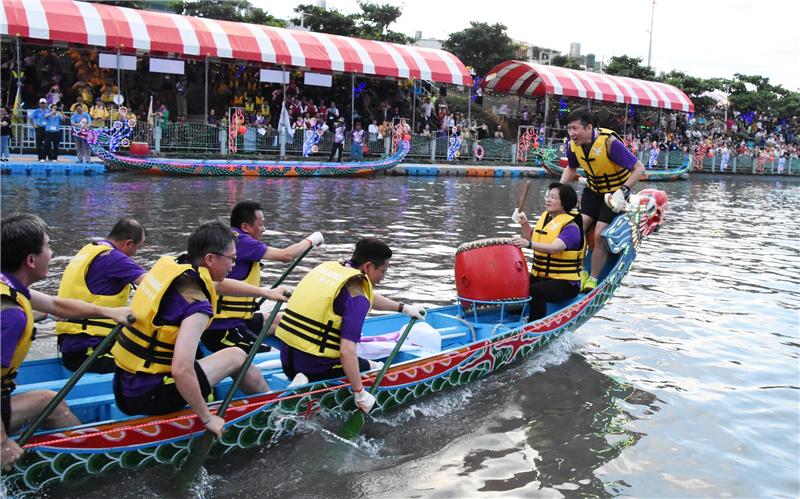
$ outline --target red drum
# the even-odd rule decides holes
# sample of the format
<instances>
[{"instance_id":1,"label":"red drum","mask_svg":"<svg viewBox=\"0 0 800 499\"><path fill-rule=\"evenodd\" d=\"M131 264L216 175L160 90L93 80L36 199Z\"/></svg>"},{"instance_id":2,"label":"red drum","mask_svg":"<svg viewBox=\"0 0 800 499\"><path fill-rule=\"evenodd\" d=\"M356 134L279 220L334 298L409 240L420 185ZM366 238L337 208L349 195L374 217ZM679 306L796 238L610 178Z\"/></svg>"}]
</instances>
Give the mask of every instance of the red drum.
<instances>
[{"instance_id":1,"label":"red drum","mask_svg":"<svg viewBox=\"0 0 800 499\"><path fill-rule=\"evenodd\" d=\"M559 160L559 166L562 168L567 168L569 163L567 157L561 157Z\"/></svg>"},{"instance_id":2,"label":"red drum","mask_svg":"<svg viewBox=\"0 0 800 499\"><path fill-rule=\"evenodd\" d=\"M143 156L148 156L150 151L149 152L149 147L148 143L144 142L132 142L129 148L129 150L132 155Z\"/></svg>"},{"instance_id":3,"label":"red drum","mask_svg":"<svg viewBox=\"0 0 800 499\"><path fill-rule=\"evenodd\" d=\"M458 297L480 301L505 301L526 299L529 295L529 275L522 250L512 244L510 238L496 238L479 240L462 244L457 248L455 263L455 278Z\"/></svg>"}]
</instances>

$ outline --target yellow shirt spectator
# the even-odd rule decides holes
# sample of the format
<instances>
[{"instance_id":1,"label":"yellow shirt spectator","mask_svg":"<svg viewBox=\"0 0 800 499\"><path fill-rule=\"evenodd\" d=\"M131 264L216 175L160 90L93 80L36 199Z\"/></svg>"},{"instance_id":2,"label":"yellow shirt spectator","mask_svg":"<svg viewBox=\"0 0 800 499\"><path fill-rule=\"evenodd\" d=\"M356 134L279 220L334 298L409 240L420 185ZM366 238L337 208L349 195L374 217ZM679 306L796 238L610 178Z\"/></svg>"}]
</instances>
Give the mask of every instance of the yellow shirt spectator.
<instances>
[{"instance_id":1,"label":"yellow shirt spectator","mask_svg":"<svg viewBox=\"0 0 800 499\"><path fill-rule=\"evenodd\" d=\"M90 109L90 115L93 119L92 124L93 127L104 127L109 119L110 115L109 111L106 106L101 103L97 104Z\"/></svg>"}]
</instances>

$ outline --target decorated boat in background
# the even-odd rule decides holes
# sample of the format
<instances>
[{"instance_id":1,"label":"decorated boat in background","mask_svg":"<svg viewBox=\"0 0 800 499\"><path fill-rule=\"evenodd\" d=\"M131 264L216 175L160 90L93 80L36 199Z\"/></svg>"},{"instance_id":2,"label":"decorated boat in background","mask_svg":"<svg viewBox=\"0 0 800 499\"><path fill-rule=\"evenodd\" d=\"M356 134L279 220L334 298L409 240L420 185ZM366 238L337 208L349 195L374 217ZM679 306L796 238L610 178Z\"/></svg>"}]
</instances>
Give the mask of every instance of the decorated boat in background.
<instances>
[{"instance_id":1,"label":"decorated boat in background","mask_svg":"<svg viewBox=\"0 0 800 499\"><path fill-rule=\"evenodd\" d=\"M561 335L575 330L600 311L613 294L633 264L643 238L660 227L667 200L663 191L647 190L631 197L626 214L616 217L603 234L611 253L597 288L565 302L548 305L548 315L539 321L527 322L527 296L496 295L499 285L485 287L477 270L459 271L465 249L501 247L511 258L492 262L491 278L527 281L527 270L521 250L510 244L510 239L490 239L462 245L456 257L457 304L429 310L419 336L410 335L379 387L373 413L382 413L424 396L481 379L499 369L517 361ZM26 453L2 479L9 494L14 495L90 475L157 464L179 465L190 452L190 441L206 431L190 409L158 417L125 416L115 407L111 374L87 374L70 393L66 401L84 424L73 428L37 432L25 446ZM278 351L259 354L255 360L271 387L271 392L247 396L239 394L225 414L226 432L212 447L211 456L219 456L237 449L265 445L292 434L298 422L323 410L347 414L357 411L349 385L344 378L291 387L281 370ZM37 389L58 389L70 375L55 358L24 363L19 372L17 393ZM377 346L391 343L409 319L403 314L396 314L367 318L361 345L370 346L374 358L386 357ZM371 386L377 372L364 373L364 385ZM227 392L229 381L216 387L217 398ZM482 255L476 262L489 260Z\"/></svg>"},{"instance_id":2,"label":"decorated boat in background","mask_svg":"<svg viewBox=\"0 0 800 499\"><path fill-rule=\"evenodd\" d=\"M657 169L646 169L641 179L642 181L657 182L662 182L680 180L686 179L691 166L688 155L683 165L677 168ZM552 162L543 163L542 166L555 177L560 178L566 166L566 158L562 158L559 165ZM582 168L578 168L578 175L585 178L585 173Z\"/></svg>"},{"instance_id":3,"label":"decorated boat in background","mask_svg":"<svg viewBox=\"0 0 800 499\"><path fill-rule=\"evenodd\" d=\"M250 159L230 159L208 160L172 159L119 154L119 149L133 145L130 140L135 122L116 121L110 129L75 130L76 134L86 139L93 154L102 160L107 167L134 171L150 174L190 176L250 176L271 177L354 176L367 175L392 168L401 162L410 150L410 137L403 133L395 142L394 153L374 160L351 162L285 161L269 161Z\"/></svg>"}]
</instances>

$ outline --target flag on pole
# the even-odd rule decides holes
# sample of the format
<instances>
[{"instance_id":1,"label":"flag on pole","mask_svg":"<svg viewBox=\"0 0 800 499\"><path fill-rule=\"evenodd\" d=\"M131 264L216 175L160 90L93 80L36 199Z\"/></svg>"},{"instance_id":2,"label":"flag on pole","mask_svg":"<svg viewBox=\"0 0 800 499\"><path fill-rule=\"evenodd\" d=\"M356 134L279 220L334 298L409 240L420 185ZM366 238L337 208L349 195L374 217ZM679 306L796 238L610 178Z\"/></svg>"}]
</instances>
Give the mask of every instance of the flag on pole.
<instances>
[{"instance_id":1,"label":"flag on pole","mask_svg":"<svg viewBox=\"0 0 800 499\"><path fill-rule=\"evenodd\" d=\"M153 103L153 99L152 95L151 95L149 103L149 107L147 117L147 122L150 127L154 127L154 120Z\"/></svg>"}]
</instances>

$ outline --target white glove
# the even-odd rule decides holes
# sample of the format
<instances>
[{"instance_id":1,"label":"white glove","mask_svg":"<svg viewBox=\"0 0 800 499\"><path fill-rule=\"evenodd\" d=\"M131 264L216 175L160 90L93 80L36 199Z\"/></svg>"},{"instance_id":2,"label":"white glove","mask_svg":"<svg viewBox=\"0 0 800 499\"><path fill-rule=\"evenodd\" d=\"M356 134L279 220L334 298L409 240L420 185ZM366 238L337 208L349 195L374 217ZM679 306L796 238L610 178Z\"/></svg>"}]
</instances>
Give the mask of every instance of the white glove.
<instances>
[{"instance_id":1,"label":"white glove","mask_svg":"<svg viewBox=\"0 0 800 499\"><path fill-rule=\"evenodd\" d=\"M322 234L322 233L317 231L308 236L308 237L305 239L310 241L312 245L312 247L315 247L320 245L324 243L324 238Z\"/></svg>"},{"instance_id":2,"label":"white glove","mask_svg":"<svg viewBox=\"0 0 800 499\"><path fill-rule=\"evenodd\" d=\"M516 223L523 223L528 220L524 212L520 212L516 207L511 217L512 221Z\"/></svg>"},{"instance_id":3,"label":"white glove","mask_svg":"<svg viewBox=\"0 0 800 499\"><path fill-rule=\"evenodd\" d=\"M605 202L616 214L625 210L626 202L624 193L621 189L616 191L615 191L613 195L607 193L605 196Z\"/></svg>"},{"instance_id":4,"label":"white glove","mask_svg":"<svg viewBox=\"0 0 800 499\"><path fill-rule=\"evenodd\" d=\"M587 180L585 177L581 176L578 179L579 186L580 185L586 185L588 181Z\"/></svg>"},{"instance_id":5,"label":"white glove","mask_svg":"<svg viewBox=\"0 0 800 499\"><path fill-rule=\"evenodd\" d=\"M426 310L422 307L417 305L413 305L405 304L403 306L402 313L412 318L425 321Z\"/></svg>"},{"instance_id":6,"label":"white glove","mask_svg":"<svg viewBox=\"0 0 800 499\"><path fill-rule=\"evenodd\" d=\"M379 361L368 360L370 370L378 370L383 368L384 367L384 363Z\"/></svg>"},{"instance_id":7,"label":"white glove","mask_svg":"<svg viewBox=\"0 0 800 499\"><path fill-rule=\"evenodd\" d=\"M355 402L359 409L363 411L365 414L370 412L376 401L375 397L370 393L362 387L362 390L358 392L354 392L354 398Z\"/></svg>"}]
</instances>

